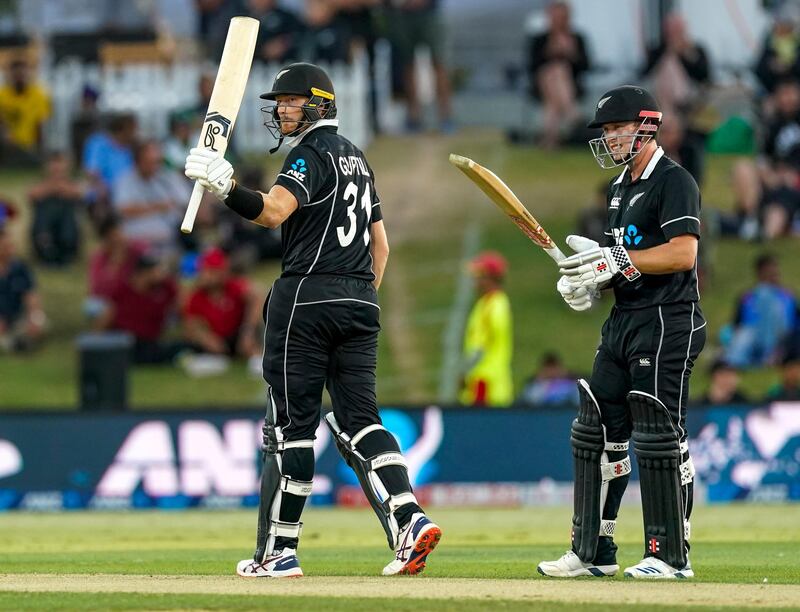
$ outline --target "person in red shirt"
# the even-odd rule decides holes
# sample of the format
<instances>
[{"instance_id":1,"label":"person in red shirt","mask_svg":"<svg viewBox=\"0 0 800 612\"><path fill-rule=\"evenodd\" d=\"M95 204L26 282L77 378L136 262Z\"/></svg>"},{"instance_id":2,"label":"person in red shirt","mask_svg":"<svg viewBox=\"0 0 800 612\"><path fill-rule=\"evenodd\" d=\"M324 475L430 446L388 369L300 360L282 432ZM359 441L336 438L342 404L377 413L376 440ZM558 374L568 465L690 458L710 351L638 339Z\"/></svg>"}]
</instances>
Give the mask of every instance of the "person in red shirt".
<instances>
[{"instance_id":1,"label":"person in red shirt","mask_svg":"<svg viewBox=\"0 0 800 612\"><path fill-rule=\"evenodd\" d=\"M160 261L148 253L144 253L137 259L130 277L122 280L111 292L109 308L100 316L97 326L102 329L110 329L129 332L135 339L133 361L139 364L158 364L171 362L186 347L185 343L161 339L170 318L177 304L178 288L175 279L168 274Z\"/></svg>"},{"instance_id":2,"label":"person in red shirt","mask_svg":"<svg viewBox=\"0 0 800 612\"><path fill-rule=\"evenodd\" d=\"M196 286L187 299L184 311L184 331L186 340L202 352L250 358L259 352L255 336L260 314L260 305L246 279L230 275L227 256L220 248L212 248L200 256L199 263L199 273Z\"/></svg>"}]
</instances>

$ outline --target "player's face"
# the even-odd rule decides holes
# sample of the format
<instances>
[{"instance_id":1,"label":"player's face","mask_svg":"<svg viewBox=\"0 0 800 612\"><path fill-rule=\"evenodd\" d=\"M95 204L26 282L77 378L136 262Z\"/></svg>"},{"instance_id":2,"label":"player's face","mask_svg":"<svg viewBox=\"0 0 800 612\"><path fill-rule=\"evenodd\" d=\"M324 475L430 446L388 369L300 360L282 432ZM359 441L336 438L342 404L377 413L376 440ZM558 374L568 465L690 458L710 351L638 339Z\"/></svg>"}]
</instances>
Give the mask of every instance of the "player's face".
<instances>
[{"instance_id":1,"label":"player's face","mask_svg":"<svg viewBox=\"0 0 800 612\"><path fill-rule=\"evenodd\" d=\"M603 133L610 151L615 162L619 163L631 153L631 148L638 126L638 122L618 122L616 123L608 123L603 125Z\"/></svg>"},{"instance_id":2,"label":"player's face","mask_svg":"<svg viewBox=\"0 0 800 612\"><path fill-rule=\"evenodd\" d=\"M304 118L302 107L309 101L308 97L296 95L278 95L276 99L278 116L280 120L281 134L288 135L297 130Z\"/></svg>"}]
</instances>

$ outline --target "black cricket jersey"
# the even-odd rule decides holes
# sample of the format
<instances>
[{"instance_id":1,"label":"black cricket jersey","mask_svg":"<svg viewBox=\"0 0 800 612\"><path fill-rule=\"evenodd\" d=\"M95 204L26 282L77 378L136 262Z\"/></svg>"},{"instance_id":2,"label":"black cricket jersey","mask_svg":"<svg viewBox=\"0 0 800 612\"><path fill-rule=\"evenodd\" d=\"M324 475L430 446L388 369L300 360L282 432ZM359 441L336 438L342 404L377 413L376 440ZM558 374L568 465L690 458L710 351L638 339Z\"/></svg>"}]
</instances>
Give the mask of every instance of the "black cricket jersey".
<instances>
[{"instance_id":1,"label":"black cricket jersey","mask_svg":"<svg viewBox=\"0 0 800 612\"><path fill-rule=\"evenodd\" d=\"M685 234L700 236L700 196L698 186L688 171L664 155L663 149L659 146L639 179L631 182L628 167L610 183L607 198L608 215L607 246L620 245L630 251L651 248L668 242L674 237ZM699 300L696 265L691 270L663 275L645 274L632 283L619 276L613 283L617 308L634 309L666 304L695 302Z\"/></svg>"},{"instance_id":2,"label":"black cricket jersey","mask_svg":"<svg viewBox=\"0 0 800 612\"><path fill-rule=\"evenodd\" d=\"M275 183L289 190L297 199L299 207L281 226L283 251L282 276L313 275L334 275L351 277L371 281L375 279L370 249L371 223L382 220L380 201L374 185L374 175L362 152L348 140L337 133L335 122L321 122L302 137L298 145L291 150Z\"/></svg>"}]
</instances>

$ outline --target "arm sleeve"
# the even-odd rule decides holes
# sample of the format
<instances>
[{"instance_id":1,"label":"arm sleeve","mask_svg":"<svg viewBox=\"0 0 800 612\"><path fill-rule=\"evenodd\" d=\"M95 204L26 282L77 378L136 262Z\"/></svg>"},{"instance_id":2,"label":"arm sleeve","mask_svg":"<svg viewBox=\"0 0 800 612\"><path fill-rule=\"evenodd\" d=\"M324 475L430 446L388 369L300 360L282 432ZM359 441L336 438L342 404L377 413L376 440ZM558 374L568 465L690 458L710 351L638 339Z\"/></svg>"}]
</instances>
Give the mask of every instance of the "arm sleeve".
<instances>
[{"instance_id":1,"label":"arm sleeve","mask_svg":"<svg viewBox=\"0 0 800 612\"><path fill-rule=\"evenodd\" d=\"M375 185L374 173L370 167L370 173L372 180L372 206L371 210L370 223L372 223L383 220L381 201Z\"/></svg>"},{"instance_id":2,"label":"arm sleeve","mask_svg":"<svg viewBox=\"0 0 800 612\"><path fill-rule=\"evenodd\" d=\"M667 241L682 234L693 234L700 237L700 195L696 182L686 170L680 167L670 170L665 180L659 204L659 222Z\"/></svg>"},{"instance_id":3,"label":"arm sleeve","mask_svg":"<svg viewBox=\"0 0 800 612\"><path fill-rule=\"evenodd\" d=\"M299 145L292 150L286 158L282 170L278 175L274 184L284 187L294 195L300 208L317 200L329 174L330 169L316 151L309 146Z\"/></svg>"}]
</instances>

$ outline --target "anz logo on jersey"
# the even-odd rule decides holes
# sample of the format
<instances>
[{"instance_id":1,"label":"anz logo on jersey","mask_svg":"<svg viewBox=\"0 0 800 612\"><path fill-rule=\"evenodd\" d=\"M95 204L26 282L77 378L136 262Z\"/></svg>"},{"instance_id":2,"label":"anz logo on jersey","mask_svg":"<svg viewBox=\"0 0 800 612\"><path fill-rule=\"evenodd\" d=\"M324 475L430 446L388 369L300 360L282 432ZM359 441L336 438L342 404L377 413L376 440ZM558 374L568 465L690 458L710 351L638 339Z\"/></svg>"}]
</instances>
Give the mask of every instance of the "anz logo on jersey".
<instances>
[{"instance_id":1,"label":"anz logo on jersey","mask_svg":"<svg viewBox=\"0 0 800 612\"><path fill-rule=\"evenodd\" d=\"M293 177L302 182L306 176L307 168L305 160L303 158L299 158L291 164L291 169L287 171L288 175Z\"/></svg>"},{"instance_id":2,"label":"anz logo on jersey","mask_svg":"<svg viewBox=\"0 0 800 612\"><path fill-rule=\"evenodd\" d=\"M630 224L626 227L616 228L612 228L612 230L616 246L624 246L628 247L633 246L638 246L644 237L635 225Z\"/></svg>"}]
</instances>

